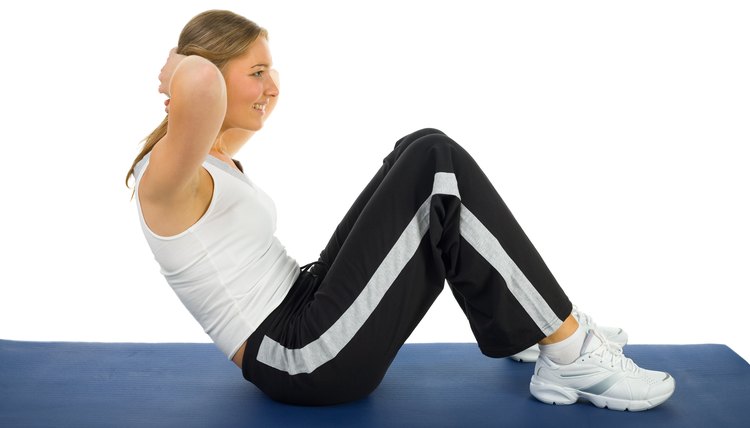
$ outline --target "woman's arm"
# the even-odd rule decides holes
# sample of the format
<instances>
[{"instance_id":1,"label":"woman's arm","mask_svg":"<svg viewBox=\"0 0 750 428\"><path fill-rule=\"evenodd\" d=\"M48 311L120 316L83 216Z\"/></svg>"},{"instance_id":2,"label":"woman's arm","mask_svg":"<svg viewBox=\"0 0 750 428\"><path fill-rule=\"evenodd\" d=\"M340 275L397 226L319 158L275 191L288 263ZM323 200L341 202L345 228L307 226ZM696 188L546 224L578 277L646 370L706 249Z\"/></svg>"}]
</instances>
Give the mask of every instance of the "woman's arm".
<instances>
[{"instance_id":1,"label":"woman's arm","mask_svg":"<svg viewBox=\"0 0 750 428\"><path fill-rule=\"evenodd\" d=\"M188 192L192 192L198 184L200 166L213 145L221 128L226 112L226 87L224 79L218 68L208 60L197 55L185 56L175 54L173 50L160 75L160 91L171 97L168 104L168 126L166 136L157 143L152 151L149 166L143 178L148 183L141 196L164 202L169 199L183 197Z\"/></svg>"}]
</instances>

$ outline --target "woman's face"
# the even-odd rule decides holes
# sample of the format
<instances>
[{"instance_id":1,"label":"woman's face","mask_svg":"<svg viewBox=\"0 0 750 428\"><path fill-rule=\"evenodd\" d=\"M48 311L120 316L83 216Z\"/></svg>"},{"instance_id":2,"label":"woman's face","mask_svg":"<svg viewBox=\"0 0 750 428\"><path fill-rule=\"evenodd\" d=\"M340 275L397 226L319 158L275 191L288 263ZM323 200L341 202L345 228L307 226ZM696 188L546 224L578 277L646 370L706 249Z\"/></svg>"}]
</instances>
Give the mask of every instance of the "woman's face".
<instances>
[{"instance_id":1,"label":"woman's face","mask_svg":"<svg viewBox=\"0 0 750 428\"><path fill-rule=\"evenodd\" d=\"M227 110L222 129L239 128L254 131L260 130L275 106L279 92L278 73L272 68L273 64L267 40L261 36L252 43L244 54L228 61L224 68L223 73L227 89Z\"/></svg>"}]
</instances>

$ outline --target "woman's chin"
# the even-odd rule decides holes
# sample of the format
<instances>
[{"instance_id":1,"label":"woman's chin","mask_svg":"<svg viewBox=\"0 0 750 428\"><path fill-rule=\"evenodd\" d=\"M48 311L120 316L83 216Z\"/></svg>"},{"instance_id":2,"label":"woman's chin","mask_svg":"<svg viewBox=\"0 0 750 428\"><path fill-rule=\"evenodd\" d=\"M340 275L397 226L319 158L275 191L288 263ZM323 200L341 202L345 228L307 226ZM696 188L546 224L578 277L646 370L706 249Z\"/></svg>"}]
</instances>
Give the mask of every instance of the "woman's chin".
<instances>
[{"instance_id":1,"label":"woman's chin","mask_svg":"<svg viewBox=\"0 0 750 428\"><path fill-rule=\"evenodd\" d=\"M244 124L247 125L242 128L253 132L254 132L262 129L265 121L264 119L257 120Z\"/></svg>"}]
</instances>

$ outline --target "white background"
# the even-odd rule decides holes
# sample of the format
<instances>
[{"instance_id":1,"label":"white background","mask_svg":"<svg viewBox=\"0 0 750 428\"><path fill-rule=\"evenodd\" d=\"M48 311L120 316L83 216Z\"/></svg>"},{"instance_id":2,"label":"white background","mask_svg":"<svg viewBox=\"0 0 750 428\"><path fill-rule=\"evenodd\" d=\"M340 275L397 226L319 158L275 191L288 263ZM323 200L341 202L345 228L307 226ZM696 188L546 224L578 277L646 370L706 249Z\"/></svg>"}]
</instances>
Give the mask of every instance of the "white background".
<instances>
[{"instance_id":1,"label":"white background","mask_svg":"<svg viewBox=\"0 0 750 428\"><path fill-rule=\"evenodd\" d=\"M300 264L315 260L347 209L400 137L422 127L438 127L467 149L480 164L572 300L601 324L624 327L633 343L725 343L750 360L746 321L750 235L748 189L750 65L750 8L742 1L595 1L473 2L336 2L320 1L18 2L3 11L0 110L2 116L0 326L0 339L121 342L210 342L162 277L139 227L134 200L123 181L143 138L164 118L163 95L158 94L157 76L182 27L196 14L211 8L231 9L268 28L273 59L281 74L281 98L274 113L237 156L250 178L273 197L279 213L277 236ZM413 342L474 342L474 337L447 289L409 340Z\"/></svg>"}]
</instances>

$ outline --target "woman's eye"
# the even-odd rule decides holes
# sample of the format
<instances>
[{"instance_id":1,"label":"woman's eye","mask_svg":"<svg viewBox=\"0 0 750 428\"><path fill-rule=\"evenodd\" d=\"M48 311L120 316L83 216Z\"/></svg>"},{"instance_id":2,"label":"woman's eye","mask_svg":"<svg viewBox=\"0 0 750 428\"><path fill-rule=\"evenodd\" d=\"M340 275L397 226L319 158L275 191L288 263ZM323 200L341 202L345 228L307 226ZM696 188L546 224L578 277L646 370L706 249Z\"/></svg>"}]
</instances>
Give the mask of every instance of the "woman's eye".
<instances>
[{"instance_id":1,"label":"woman's eye","mask_svg":"<svg viewBox=\"0 0 750 428\"><path fill-rule=\"evenodd\" d=\"M261 75L264 71L260 70L262 71L258 71L252 74L254 76L258 77L262 77L262 75Z\"/></svg>"}]
</instances>

